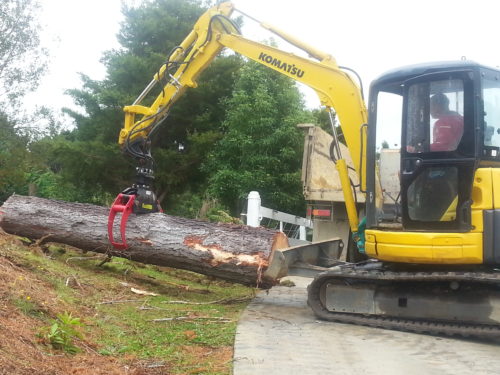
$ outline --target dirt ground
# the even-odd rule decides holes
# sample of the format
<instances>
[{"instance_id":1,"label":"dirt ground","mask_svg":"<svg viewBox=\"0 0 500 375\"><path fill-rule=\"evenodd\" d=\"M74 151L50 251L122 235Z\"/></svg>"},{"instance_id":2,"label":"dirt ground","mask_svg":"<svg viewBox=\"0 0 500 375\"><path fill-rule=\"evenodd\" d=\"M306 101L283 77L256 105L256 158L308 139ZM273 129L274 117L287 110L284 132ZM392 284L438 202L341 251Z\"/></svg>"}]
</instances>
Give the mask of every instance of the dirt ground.
<instances>
[{"instance_id":1,"label":"dirt ground","mask_svg":"<svg viewBox=\"0 0 500 375\"><path fill-rule=\"evenodd\" d=\"M44 314L55 316L68 308L59 301L51 285L35 277L31 272L15 264L15 259L9 259L9 252L14 247L23 246L18 239L0 232L0 247L2 251L0 255L0 375L8 375L64 375L68 374L77 375L105 374L114 375L151 375L168 374L168 367L159 365L153 366L145 362L138 361L133 358L120 359L99 355L92 347L92 343L82 341L78 344L85 350L81 354L68 355L51 351L49 347L45 347L37 335L40 325L40 321L34 317L30 317L21 312L12 304L13 298L28 301L39 301Z\"/></svg>"},{"instance_id":2,"label":"dirt ground","mask_svg":"<svg viewBox=\"0 0 500 375\"><path fill-rule=\"evenodd\" d=\"M85 306L71 306L60 299L51 284L43 280L23 264L19 264L16 255L20 248L33 252L43 251L34 245L28 246L16 237L5 234L0 228L0 375L147 375L163 375L171 373L172 364L160 358L139 359L131 355L116 356L99 354L91 336L77 340L75 344L79 349L79 353L72 355L53 349L40 332L47 323L39 316L54 317L66 311L73 311L81 316L88 316L95 313ZM216 348L195 346L184 346L180 348L184 354L196 359L211 358L214 363L210 373L228 373L233 353L232 347L226 346ZM205 373L203 369L191 366L187 374L198 374Z\"/></svg>"}]
</instances>

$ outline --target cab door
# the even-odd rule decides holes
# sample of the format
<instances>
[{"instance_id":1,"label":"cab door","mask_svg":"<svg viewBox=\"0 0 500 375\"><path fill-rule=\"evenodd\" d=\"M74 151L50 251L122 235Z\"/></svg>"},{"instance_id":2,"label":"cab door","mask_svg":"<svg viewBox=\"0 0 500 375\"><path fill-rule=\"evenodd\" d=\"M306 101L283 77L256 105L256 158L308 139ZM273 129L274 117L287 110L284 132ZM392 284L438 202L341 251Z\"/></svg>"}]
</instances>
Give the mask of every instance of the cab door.
<instances>
[{"instance_id":1,"label":"cab door","mask_svg":"<svg viewBox=\"0 0 500 375\"><path fill-rule=\"evenodd\" d=\"M442 230L463 232L471 230L471 194L474 172L476 165L476 122L477 116L474 103L475 84L473 71L450 72L427 74L404 82L404 101L401 158L401 196L403 228L413 230L438 231Z\"/></svg>"}]
</instances>

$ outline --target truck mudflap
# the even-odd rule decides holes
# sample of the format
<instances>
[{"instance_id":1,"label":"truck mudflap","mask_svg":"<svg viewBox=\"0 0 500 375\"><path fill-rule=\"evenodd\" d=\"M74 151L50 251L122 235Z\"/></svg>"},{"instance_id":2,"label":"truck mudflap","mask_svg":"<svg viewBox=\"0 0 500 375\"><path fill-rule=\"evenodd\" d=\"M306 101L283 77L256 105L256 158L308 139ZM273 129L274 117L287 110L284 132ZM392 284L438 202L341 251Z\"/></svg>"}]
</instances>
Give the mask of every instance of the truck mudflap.
<instances>
[{"instance_id":1,"label":"truck mudflap","mask_svg":"<svg viewBox=\"0 0 500 375\"><path fill-rule=\"evenodd\" d=\"M308 304L319 319L337 322L437 335L472 337L484 339L492 339L496 341L500 339L500 272L495 271L487 272L396 272L337 267L338 269L326 271L318 275L308 287Z\"/></svg>"}]
</instances>

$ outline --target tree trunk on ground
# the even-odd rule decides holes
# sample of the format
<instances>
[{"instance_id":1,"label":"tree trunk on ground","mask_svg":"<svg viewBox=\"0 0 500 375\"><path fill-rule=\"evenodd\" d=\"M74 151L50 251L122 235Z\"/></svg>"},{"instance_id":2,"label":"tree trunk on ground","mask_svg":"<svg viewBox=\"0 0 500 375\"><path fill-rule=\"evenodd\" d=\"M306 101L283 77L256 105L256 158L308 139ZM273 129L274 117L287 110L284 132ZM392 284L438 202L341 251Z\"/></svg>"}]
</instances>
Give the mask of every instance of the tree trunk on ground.
<instances>
[{"instance_id":1,"label":"tree trunk on ground","mask_svg":"<svg viewBox=\"0 0 500 375\"><path fill-rule=\"evenodd\" d=\"M288 247L288 242L285 234L261 228L254 228L242 225L218 224L172 216L159 213L144 215L131 214L127 224L126 233L128 248L124 250L116 250L109 243L107 231L109 208L87 204L65 202L17 195L13 195L0 208L0 225L6 232L30 238L41 238L47 236L48 241L67 244L85 250L113 255L148 264L184 269L255 287L267 288L277 283L277 278L263 273L270 264L276 249ZM115 228L114 237L119 239L119 230ZM119 223L120 216L114 221Z\"/></svg>"}]
</instances>

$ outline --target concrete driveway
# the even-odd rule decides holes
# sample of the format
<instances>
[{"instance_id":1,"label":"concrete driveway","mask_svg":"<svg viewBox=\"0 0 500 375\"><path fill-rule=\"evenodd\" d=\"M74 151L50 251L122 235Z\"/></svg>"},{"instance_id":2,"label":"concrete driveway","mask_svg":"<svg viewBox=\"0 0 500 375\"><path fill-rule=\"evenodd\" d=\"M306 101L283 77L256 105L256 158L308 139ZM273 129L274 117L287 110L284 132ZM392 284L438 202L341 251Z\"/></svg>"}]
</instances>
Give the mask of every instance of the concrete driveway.
<instances>
[{"instance_id":1,"label":"concrete driveway","mask_svg":"<svg viewBox=\"0 0 500 375\"><path fill-rule=\"evenodd\" d=\"M306 288L311 279L295 277L288 277L297 285L293 287L274 287L268 293L260 292L243 314L239 322L235 340L234 363L234 375L273 375L346 374L353 375L390 374L419 375L500 374L500 343L487 343L461 339L438 337L327 322L317 320L306 304Z\"/></svg>"}]
</instances>

